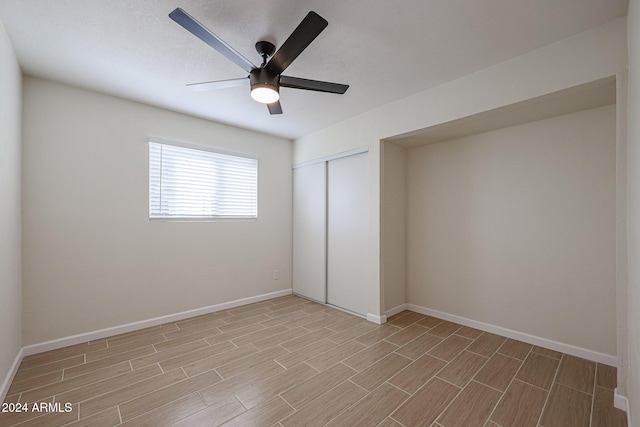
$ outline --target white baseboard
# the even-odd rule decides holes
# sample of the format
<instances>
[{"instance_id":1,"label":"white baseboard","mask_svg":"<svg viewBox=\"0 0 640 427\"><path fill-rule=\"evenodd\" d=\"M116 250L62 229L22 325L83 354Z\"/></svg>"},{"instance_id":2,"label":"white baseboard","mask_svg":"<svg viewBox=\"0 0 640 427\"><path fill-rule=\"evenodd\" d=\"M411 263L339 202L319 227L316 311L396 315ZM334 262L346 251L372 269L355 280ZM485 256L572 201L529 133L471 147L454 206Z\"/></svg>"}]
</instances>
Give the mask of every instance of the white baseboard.
<instances>
[{"instance_id":1,"label":"white baseboard","mask_svg":"<svg viewBox=\"0 0 640 427\"><path fill-rule=\"evenodd\" d=\"M406 303L398 306L385 311L385 314L387 318L406 310L407 310L407 305Z\"/></svg>"},{"instance_id":2,"label":"white baseboard","mask_svg":"<svg viewBox=\"0 0 640 427\"><path fill-rule=\"evenodd\" d=\"M618 388L615 388L614 393L614 407L621 410L625 412L627 416L627 426L632 426L631 421L630 407L628 397L618 392Z\"/></svg>"},{"instance_id":3,"label":"white baseboard","mask_svg":"<svg viewBox=\"0 0 640 427\"><path fill-rule=\"evenodd\" d=\"M615 367L617 366L617 357L612 355L606 354L560 342L505 328L498 326L465 318L460 316L450 314L408 303L406 309L434 317L464 325L524 342L589 360Z\"/></svg>"},{"instance_id":4,"label":"white baseboard","mask_svg":"<svg viewBox=\"0 0 640 427\"><path fill-rule=\"evenodd\" d=\"M386 323L387 319L387 315L382 315L380 316L369 313L368 313L366 317L367 320L377 324L380 325Z\"/></svg>"},{"instance_id":5,"label":"white baseboard","mask_svg":"<svg viewBox=\"0 0 640 427\"><path fill-rule=\"evenodd\" d=\"M131 323L61 338L41 343L34 344L23 347L22 352L22 356L27 356L56 349L112 336L162 324L179 321L185 319L253 303L288 295L292 295L292 289L283 290L236 300L196 309Z\"/></svg>"},{"instance_id":6,"label":"white baseboard","mask_svg":"<svg viewBox=\"0 0 640 427\"><path fill-rule=\"evenodd\" d=\"M3 402L6 397L9 390L10 386L24 356L23 348L21 348L15 358L13 363L2 384L0 387L0 403Z\"/></svg>"},{"instance_id":7,"label":"white baseboard","mask_svg":"<svg viewBox=\"0 0 640 427\"><path fill-rule=\"evenodd\" d=\"M628 399L625 395L619 394L617 386L614 390L614 407L623 411L627 412L628 410Z\"/></svg>"}]
</instances>

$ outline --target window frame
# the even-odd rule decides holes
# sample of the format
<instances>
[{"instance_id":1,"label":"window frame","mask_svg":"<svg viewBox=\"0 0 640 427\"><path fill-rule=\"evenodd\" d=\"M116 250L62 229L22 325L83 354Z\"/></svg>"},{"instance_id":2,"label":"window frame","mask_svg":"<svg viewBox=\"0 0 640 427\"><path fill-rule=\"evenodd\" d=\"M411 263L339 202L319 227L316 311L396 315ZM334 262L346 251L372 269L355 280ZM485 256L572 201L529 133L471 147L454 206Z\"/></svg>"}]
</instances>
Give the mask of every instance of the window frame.
<instances>
[{"instance_id":1,"label":"window frame","mask_svg":"<svg viewBox=\"0 0 640 427\"><path fill-rule=\"evenodd\" d=\"M245 221L250 220L257 221L259 213L259 158L257 155L220 148L207 145L203 145L155 137L148 137L147 146L147 164L148 168L147 173L148 184L147 188L148 194L148 215L150 221L196 222L236 221ZM194 215L168 216L152 216L152 210L151 187L151 143L212 153L254 160L256 165L256 182L255 215L226 215L198 216Z\"/></svg>"}]
</instances>

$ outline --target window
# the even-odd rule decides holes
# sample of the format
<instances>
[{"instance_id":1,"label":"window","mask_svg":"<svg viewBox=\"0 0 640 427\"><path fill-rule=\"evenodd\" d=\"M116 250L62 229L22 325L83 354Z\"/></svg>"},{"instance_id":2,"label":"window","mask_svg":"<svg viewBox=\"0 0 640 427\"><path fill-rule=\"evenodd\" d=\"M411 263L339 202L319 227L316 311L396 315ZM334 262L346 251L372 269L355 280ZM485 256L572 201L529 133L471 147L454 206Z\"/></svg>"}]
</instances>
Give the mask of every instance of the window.
<instances>
[{"instance_id":1,"label":"window","mask_svg":"<svg viewBox=\"0 0 640 427\"><path fill-rule=\"evenodd\" d=\"M198 147L149 139L149 203L151 219L200 219L223 218L257 218L257 159L237 154L231 154L205 147Z\"/></svg>"}]
</instances>

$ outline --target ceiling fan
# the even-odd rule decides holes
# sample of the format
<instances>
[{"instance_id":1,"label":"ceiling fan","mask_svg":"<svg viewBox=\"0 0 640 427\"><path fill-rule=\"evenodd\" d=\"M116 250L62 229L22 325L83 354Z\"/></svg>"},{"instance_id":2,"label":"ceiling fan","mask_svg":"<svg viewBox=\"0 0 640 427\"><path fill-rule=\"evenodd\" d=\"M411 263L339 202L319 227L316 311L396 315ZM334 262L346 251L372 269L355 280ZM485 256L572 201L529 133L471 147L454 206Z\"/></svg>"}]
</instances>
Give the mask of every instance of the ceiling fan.
<instances>
[{"instance_id":1,"label":"ceiling fan","mask_svg":"<svg viewBox=\"0 0 640 427\"><path fill-rule=\"evenodd\" d=\"M348 85L307 79L282 75L284 71L300 54L324 29L329 24L326 20L313 11L309 12L288 38L277 51L272 43L265 41L259 41L255 44L255 48L262 58L262 64L258 67L179 7L168 15L173 20L244 70L249 73L248 77L242 78L191 84L186 86L198 90L207 90L225 88L250 84L252 98L259 102L267 104L270 114L283 114L279 99L279 88L284 87L339 94L344 94L349 87Z\"/></svg>"}]
</instances>

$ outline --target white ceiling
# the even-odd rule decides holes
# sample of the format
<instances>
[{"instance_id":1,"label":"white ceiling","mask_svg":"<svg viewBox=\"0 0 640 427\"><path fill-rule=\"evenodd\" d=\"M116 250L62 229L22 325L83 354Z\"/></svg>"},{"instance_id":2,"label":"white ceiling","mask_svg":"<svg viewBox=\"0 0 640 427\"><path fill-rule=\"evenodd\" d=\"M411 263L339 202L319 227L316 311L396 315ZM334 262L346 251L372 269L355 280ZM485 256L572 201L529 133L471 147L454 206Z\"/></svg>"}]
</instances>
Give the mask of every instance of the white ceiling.
<instances>
[{"instance_id":1,"label":"white ceiling","mask_svg":"<svg viewBox=\"0 0 640 427\"><path fill-rule=\"evenodd\" d=\"M240 1L190 0L0 0L0 17L10 37L25 74L45 78L287 138L296 138L376 107L438 85L626 15L629 0L406 0L400 1L366 0L244 0ZM344 96L283 88L280 93L284 115L270 116L265 106L251 100L247 86L195 93L184 86L188 83L244 77L246 73L167 17L175 7L181 7L258 66L261 60L254 49L255 42L264 38L280 46L311 9L328 20L329 25L286 71L286 75L349 84L350 88Z\"/></svg>"}]
</instances>

